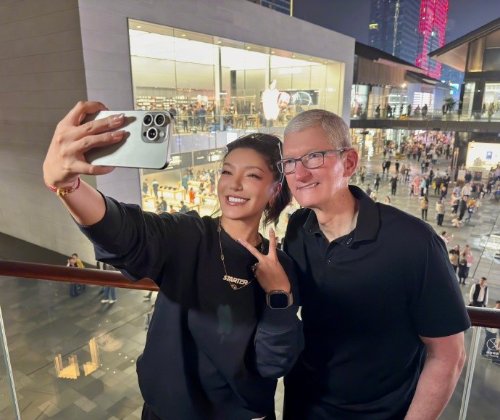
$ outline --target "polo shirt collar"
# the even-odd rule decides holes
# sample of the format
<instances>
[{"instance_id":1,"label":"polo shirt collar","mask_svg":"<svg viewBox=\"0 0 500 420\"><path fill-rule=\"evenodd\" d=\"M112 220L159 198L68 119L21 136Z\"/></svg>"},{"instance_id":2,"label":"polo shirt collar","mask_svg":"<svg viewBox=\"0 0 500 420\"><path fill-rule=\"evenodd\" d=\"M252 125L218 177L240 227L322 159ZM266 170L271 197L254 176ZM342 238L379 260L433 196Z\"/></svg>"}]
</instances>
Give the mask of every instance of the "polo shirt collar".
<instances>
[{"instance_id":1,"label":"polo shirt collar","mask_svg":"<svg viewBox=\"0 0 500 420\"><path fill-rule=\"evenodd\" d=\"M358 202L359 210L356 227L353 232L353 242L369 240L373 240L376 238L380 225L379 210L376 203L363 191L359 187L355 186L349 185L349 190ZM308 216L303 226L306 233L313 235L317 233L322 234L314 211L311 211Z\"/></svg>"}]
</instances>

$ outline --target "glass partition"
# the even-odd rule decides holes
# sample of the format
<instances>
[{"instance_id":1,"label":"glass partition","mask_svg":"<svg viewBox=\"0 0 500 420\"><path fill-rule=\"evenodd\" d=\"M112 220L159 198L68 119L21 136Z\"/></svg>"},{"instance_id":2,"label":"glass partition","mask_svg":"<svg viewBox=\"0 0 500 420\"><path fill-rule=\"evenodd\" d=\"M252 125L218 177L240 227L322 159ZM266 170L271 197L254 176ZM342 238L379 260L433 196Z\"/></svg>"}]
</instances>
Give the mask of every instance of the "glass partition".
<instances>
[{"instance_id":1,"label":"glass partition","mask_svg":"<svg viewBox=\"0 0 500 420\"><path fill-rule=\"evenodd\" d=\"M140 418L143 401L138 387L135 364L144 347L148 317L152 310L152 301L144 299L145 291L118 289L116 303L102 303L101 287L86 286L85 291L76 297L69 297L69 284L64 283L0 277L0 286L2 290L0 297L10 350L11 362L22 419L52 418L57 419L77 419ZM4 362L0 363L0 419L15 419L6 379Z\"/></svg>"},{"instance_id":2,"label":"glass partition","mask_svg":"<svg viewBox=\"0 0 500 420\"><path fill-rule=\"evenodd\" d=\"M467 353L468 357L467 364L463 371L455 393L442 418L446 420L459 419L467 419L494 418L498 417L498 402L500 398L500 390L498 386L500 382L500 342L499 329L495 329L479 327L474 327L466 332Z\"/></svg>"},{"instance_id":3,"label":"glass partition","mask_svg":"<svg viewBox=\"0 0 500 420\"><path fill-rule=\"evenodd\" d=\"M0 304L0 387L0 414L2 419L20 419L19 409L15 387L14 377L10 360L10 356L3 318L2 310Z\"/></svg>"}]
</instances>

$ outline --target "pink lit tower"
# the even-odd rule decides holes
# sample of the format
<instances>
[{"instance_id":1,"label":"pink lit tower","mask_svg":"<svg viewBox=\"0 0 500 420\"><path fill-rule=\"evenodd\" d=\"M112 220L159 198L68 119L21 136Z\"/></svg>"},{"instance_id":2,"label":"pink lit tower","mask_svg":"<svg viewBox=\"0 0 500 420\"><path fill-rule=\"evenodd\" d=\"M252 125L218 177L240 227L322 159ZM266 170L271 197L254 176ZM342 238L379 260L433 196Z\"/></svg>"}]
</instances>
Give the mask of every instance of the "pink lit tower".
<instances>
[{"instance_id":1,"label":"pink lit tower","mask_svg":"<svg viewBox=\"0 0 500 420\"><path fill-rule=\"evenodd\" d=\"M447 21L449 0L371 0L369 33L370 45L418 66L424 69L429 76L439 79L442 65L427 57L428 53L444 45Z\"/></svg>"},{"instance_id":2,"label":"pink lit tower","mask_svg":"<svg viewBox=\"0 0 500 420\"><path fill-rule=\"evenodd\" d=\"M418 49L415 64L426 71L427 75L434 78L439 79L441 75L441 64L428 57L428 53L444 45L446 28L448 16L448 6L449 0L421 0L420 5L420 12L418 26Z\"/></svg>"}]
</instances>

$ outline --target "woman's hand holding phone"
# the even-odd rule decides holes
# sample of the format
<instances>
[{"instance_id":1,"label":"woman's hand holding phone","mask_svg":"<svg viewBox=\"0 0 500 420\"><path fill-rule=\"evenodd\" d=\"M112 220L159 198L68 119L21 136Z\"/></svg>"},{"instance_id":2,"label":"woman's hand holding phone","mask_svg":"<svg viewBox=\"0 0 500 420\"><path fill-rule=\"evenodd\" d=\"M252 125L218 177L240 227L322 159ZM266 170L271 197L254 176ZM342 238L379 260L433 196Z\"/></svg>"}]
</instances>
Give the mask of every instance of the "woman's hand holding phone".
<instances>
[{"instance_id":1,"label":"woman's hand holding phone","mask_svg":"<svg viewBox=\"0 0 500 420\"><path fill-rule=\"evenodd\" d=\"M103 119L90 121L82 123L87 116L107 109L101 102L78 102L75 106L57 125L43 165L43 174L45 183L50 186L61 188L73 185L80 174L99 175L110 173L115 168L89 164L85 158L85 153L91 149L115 144L123 140L125 135L124 130L112 131L124 125L124 114L113 115Z\"/></svg>"}]
</instances>

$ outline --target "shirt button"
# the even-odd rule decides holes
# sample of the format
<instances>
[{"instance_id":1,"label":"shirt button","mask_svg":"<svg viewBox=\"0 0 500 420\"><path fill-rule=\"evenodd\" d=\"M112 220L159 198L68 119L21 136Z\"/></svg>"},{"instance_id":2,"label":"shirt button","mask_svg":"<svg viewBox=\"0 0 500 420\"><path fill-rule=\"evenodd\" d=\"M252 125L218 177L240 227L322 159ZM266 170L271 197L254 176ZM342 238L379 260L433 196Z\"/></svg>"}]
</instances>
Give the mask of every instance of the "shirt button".
<instances>
[{"instance_id":1,"label":"shirt button","mask_svg":"<svg viewBox=\"0 0 500 420\"><path fill-rule=\"evenodd\" d=\"M328 259L327 261L329 265L330 264L332 263L332 259Z\"/></svg>"},{"instance_id":2,"label":"shirt button","mask_svg":"<svg viewBox=\"0 0 500 420\"><path fill-rule=\"evenodd\" d=\"M347 241L347 245L348 245L352 242L352 238L349 238Z\"/></svg>"}]
</instances>

